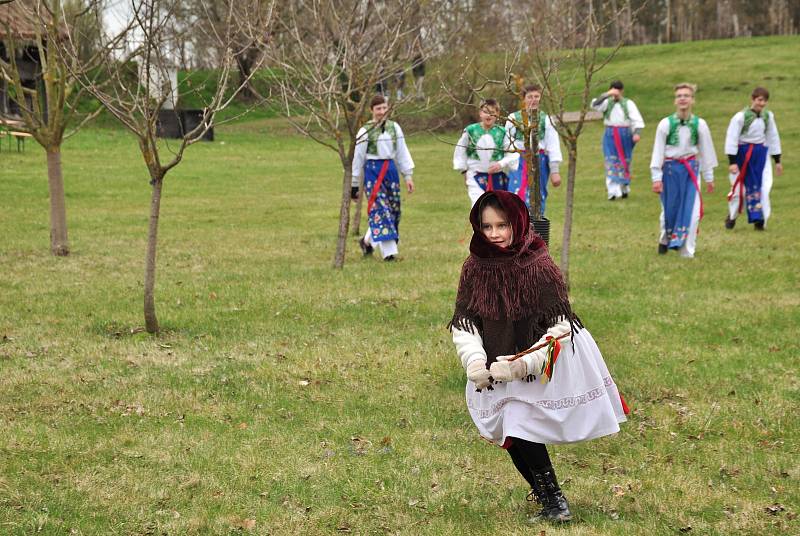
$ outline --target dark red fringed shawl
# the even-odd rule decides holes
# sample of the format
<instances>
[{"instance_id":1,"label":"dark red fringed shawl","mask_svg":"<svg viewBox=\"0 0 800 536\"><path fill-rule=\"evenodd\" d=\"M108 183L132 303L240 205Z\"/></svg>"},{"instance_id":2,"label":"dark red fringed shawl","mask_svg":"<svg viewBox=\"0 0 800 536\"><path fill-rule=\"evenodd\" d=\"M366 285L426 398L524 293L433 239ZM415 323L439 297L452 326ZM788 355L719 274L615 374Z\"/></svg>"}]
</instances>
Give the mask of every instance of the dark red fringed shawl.
<instances>
[{"instance_id":1,"label":"dark red fringed shawl","mask_svg":"<svg viewBox=\"0 0 800 536\"><path fill-rule=\"evenodd\" d=\"M554 323L568 318L574 330L582 326L571 309L565 284L560 271L551 258L541 237L531 230L527 208L522 200L514 194L502 191L484 193L475 204L470 215L473 232L470 248L471 253L464 263L461 274L454 312L449 327L481 334L490 364L498 355L510 355L533 345ZM501 248L488 241L480 230L480 212L488 196L495 196L505 211L513 230L513 242L508 248Z\"/></svg>"}]
</instances>

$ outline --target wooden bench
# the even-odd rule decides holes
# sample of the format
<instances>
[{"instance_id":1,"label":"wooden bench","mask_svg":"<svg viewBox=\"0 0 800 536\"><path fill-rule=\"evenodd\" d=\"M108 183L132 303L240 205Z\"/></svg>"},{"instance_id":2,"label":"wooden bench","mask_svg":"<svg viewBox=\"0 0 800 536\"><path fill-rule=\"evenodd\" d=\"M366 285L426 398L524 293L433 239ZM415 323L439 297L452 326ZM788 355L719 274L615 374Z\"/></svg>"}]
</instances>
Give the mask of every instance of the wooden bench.
<instances>
[{"instance_id":1,"label":"wooden bench","mask_svg":"<svg viewBox=\"0 0 800 536\"><path fill-rule=\"evenodd\" d=\"M24 132L14 131L9 131L9 135L16 139L17 145L17 152L20 152L20 147L22 148L22 152L24 152L25 146L25 142L26 138L32 137L32 134ZM10 149L10 141L9 139L9 151Z\"/></svg>"}]
</instances>

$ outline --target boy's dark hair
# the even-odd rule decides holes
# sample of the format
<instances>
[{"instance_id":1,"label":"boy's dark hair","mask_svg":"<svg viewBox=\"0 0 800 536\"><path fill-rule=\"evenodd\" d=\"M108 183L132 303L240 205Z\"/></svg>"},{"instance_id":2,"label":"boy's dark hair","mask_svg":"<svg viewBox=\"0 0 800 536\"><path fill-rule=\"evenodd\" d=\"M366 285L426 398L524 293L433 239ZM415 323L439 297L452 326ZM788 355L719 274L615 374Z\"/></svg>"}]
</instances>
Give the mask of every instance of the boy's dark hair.
<instances>
[{"instance_id":1,"label":"boy's dark hair","mask_svg":"<svg viewBox=\"0 0 800 536\"><path fill-rule=\"evenodd\" d=\"M370 110L376 106L381 104L385 104L386 100L384 96L380 95L376 95L371 99L370 104Z\"/></svg>"},{"instance_id":2,"label":"boy's dark hair","mask_svg":"<svg viewBox=\"0 0 800 536\"><path fill-rule=\"evenodd\" d=\"M481 103L479 109L482 109L486 107L494 108L498 110L499 110L499 105L496 99L488 98L488 99L484 99Z\"/></svg>"},{"instance_id":3,"label":"boy's dark hair","mask_svg":"<svg viewBox=\"0 0 800 536\"><path fill-rule=\"evenodd\" d=\"M769 92L766 88L759 86L752 91L751 98L756 99L754 98L762 97L766 100L769 100Z\"/></svg>"},{"instance_id":4,"label":"boy's dark hair","mask_svg":"<svg viewBox=\"0 0 800 536\"><path fill-rule=\"evenodd\" d=\"M525 86L523 89L523 96L525 96L529 93L533 92L537 92L542 93L542 89L540 85L536 84L532 84Z\"/></svg>"},{"instance_id":5,"label":"boy's dark hair","mask_svg":"<svg viewBox=\"0 0 800 536\"><path fill-rule=\"evenodd\" d=\"M609 88L609 89L613 89L624 90L624 85L622 81L620 80L615 80L610 83Z\"/></svg>"}]
</instances>

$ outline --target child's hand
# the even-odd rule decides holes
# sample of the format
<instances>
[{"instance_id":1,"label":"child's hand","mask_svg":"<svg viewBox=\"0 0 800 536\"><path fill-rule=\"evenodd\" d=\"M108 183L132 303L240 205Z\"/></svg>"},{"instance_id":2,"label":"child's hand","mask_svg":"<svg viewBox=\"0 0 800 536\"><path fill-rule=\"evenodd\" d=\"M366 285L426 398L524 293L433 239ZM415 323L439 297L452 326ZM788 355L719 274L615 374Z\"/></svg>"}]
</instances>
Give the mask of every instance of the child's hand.
<instances>
[{"instance_id":1,"label":"child's hand","mask_svg":"<svg viewBox=\"0 0 800 536\"><path fill-rule=\"evenodd\" d=\"M487 171L490 174L494 174L499 172L503 169L502 168L501 164L495 162L491 164L490 164Z\"/></svg>"},{"instance_id":2,"label":"child's hand","mask_svg":"<svg viewBox=\"0 0 800 536\"><path fill-rule=\"evenodd\" d=\"M524 378L527 374L527 365L523 359L519 359L512 361L507 360L514 356L500 356L496 362L492 364L489 371L492 377L496 381L509 382Z\"/></svg>"},{"instance_id":3,"label":"child's hand","mask_svg":"<svg viewBox=\"0 0 800 536\"><path fill-rule=\"evenodd\" d=\"M555 187L559 187L562 181L560 173L551 173L550 177L552 185Z\"/></svg>"},{"instance_id":4,"label":"child's hand","mask_svg":"<svg viewBox=\"0 0 800 536\"><path fill-rule=\"evenodd\" d=\"M478 359L468 364L466 370L468 379L473 382L478 390L480 390L490 385L490 381L489 379L491 375L489 371L486 367L486 359Z\"/></svg>"}]
</instances>

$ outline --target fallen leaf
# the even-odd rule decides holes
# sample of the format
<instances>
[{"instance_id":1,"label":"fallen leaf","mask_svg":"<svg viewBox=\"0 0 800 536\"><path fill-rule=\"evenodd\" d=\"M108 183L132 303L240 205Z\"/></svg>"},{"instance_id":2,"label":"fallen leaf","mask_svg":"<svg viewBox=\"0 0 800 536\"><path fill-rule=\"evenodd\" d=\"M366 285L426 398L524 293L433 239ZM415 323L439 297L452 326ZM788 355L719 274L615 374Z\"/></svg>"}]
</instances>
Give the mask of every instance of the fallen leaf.
<instances>
[{"instance_id":1,"label":"fallen leaf","mask_svg":"<svg viewBox=\"0 0 800 536\"><path fill-rule=\"evenodd\" d=\"M248 428L248 427L247 423L243 422L241 422L238 426L238 427L240 430L244 430Z\"/></svg>"},{"instance_id":2,"label":"fallen leaf","mask_svg":"<svg viewBox=\"0 0 800 536\"><path fill-rule=\"evenodd\" d=\"M687 533L691 531L692 531L692 529L691 525L686 525L688 526L682 527L678 530L683 533Z\"/></svg>"},{"instance_id":3,"label":"fallen leaf","mask_svg":"<svg viewBox=\"0 0 800 536\"><path fill-rule=\"evenodd\" d=\"M785 511L785 507L779 503L775 503L774 505L768 506L764 508L764 511L772 515L776 515L780 512Z\"/></svg>"}]
</instances>

